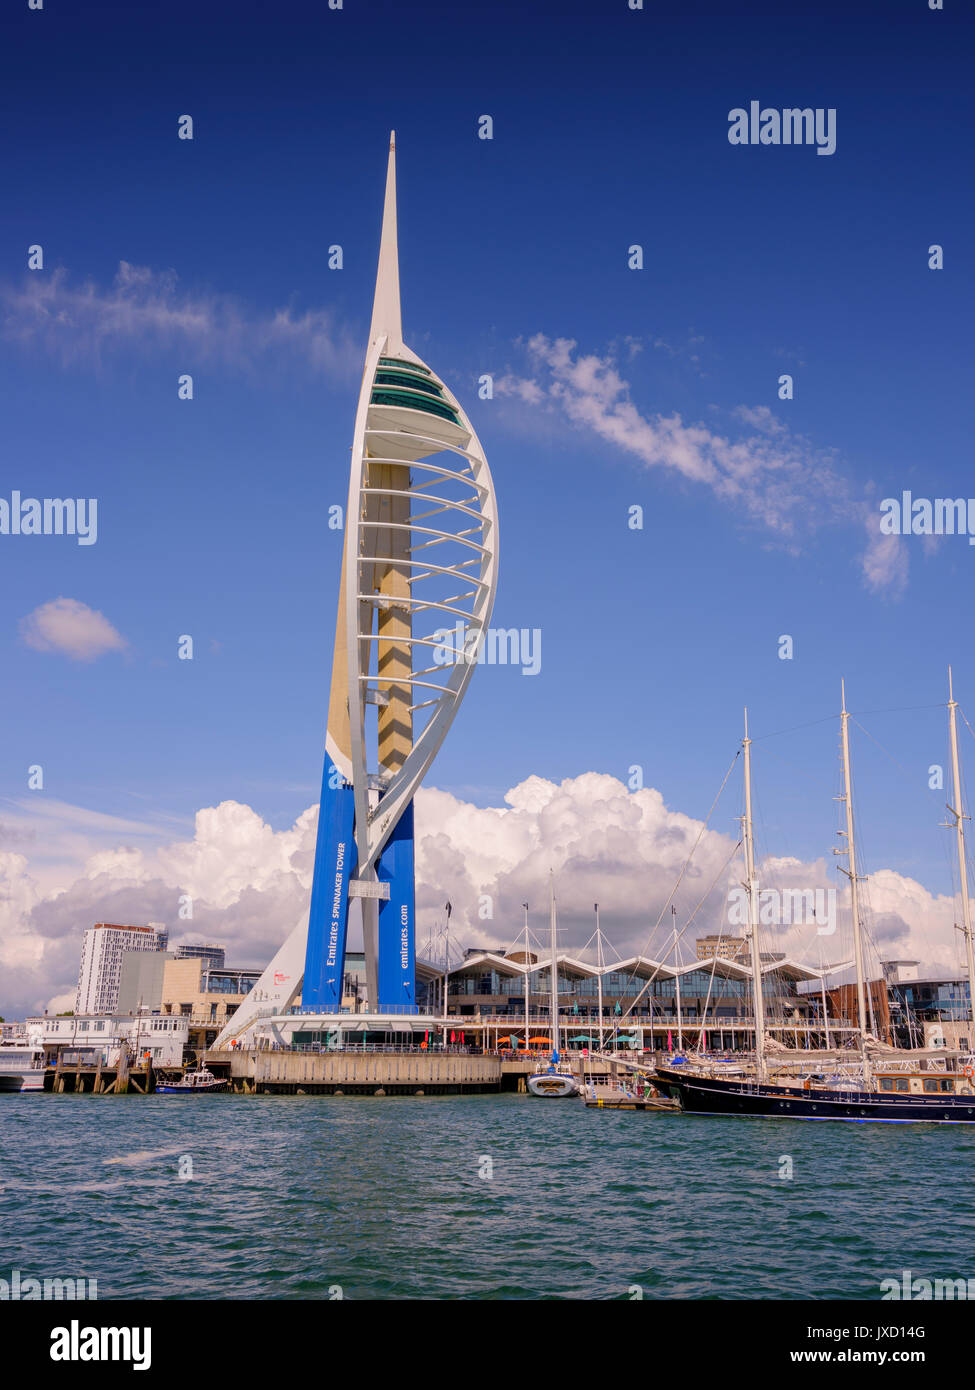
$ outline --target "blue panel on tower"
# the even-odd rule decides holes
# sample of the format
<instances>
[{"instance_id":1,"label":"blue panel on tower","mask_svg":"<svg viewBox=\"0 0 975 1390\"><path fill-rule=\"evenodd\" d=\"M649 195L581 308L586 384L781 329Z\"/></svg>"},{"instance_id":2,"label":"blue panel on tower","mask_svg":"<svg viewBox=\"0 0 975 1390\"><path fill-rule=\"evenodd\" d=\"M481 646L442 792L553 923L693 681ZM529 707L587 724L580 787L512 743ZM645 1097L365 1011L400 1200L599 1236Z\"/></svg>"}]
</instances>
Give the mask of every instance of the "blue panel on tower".
<instances>
[{"instance_id":1,"label":"blue panel on tower","mask_svg":"<svg viewBox=\"0 0 975 1390\"><path fill-rule=\"evenodd\" d=\"M356 866L357 852L354 837L354 794L352 786L344 782L326 755L319 816L301 1005L319 1009L323 1012L338 1012L341 1006L348 914L348 889L350 877Z\"/></svg>"},{"instance_id":2,"label":"blue panel on tower","mask_svg":"<svg viewBox=\"0 0 975 1390\"><path fill-rule=\"evenodd\" d=\"M378 1012L395 1006L415 1005L415 896L414 873L414 817L412 801L404 811L381 855L378 866L378 879L390 885L390 897L379 905L378 994Z\"/></svg>"}]
</instances>

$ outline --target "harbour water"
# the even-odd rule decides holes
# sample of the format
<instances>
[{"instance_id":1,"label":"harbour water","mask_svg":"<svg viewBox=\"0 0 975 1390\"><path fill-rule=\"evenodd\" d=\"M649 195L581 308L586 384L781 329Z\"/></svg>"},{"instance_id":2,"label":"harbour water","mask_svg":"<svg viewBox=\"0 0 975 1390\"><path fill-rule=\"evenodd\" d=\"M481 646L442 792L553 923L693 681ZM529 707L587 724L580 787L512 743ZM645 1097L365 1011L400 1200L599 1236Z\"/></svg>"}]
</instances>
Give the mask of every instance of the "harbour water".
<instances>
[{"instance_id":1,"label":"harbour water","mask_svg":"<svg viewBox=\"0 0 975 1390\"><path fill-rule=\"evenodd\" d=\"M629 1299L828 1298L880 1300L882 1279L899 1278L906 1264L916 1276L966 1278L975 1274L975 1197L968 1179L975 1148L971 1129L727 1119L589 1111L580 1102L538 1100L515 1095L408 1098L298 1097L121 1098L49 1095L0 1097L0 1276L96 1278L99 1298L439 1299Z\"/></svg>"}]
</instances>

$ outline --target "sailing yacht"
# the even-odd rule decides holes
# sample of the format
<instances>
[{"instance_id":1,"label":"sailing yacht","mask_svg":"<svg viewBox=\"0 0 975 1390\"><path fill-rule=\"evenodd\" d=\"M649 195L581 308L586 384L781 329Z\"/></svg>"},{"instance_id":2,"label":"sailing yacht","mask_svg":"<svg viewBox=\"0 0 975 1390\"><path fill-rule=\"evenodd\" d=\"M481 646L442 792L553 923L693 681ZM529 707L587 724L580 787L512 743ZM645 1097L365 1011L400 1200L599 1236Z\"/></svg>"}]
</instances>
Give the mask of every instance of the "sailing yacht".
<instances>
[{"instance_id":1,"label":"sailing yacht","mask_svg":"<svg viewBox=\"0 0 975 1390\"><path fill-rule=\"evenodd\" d=\"M550 874L550 889L551 981L550 1006L552 1055L548 1065L541 1064L535 1074L528 1078L527 1085L531 1095L549 1098L564 1098L579 1095L579 1086L568 1065L560 1061L559 1044L559 1033L556 902L554 890L554 881Z\"/></svg>"},{"instance_id":2,"label":"sailing yacht","mask_svg":"<svg viewBox=\"0 0 975 1390\"><path fill-rule=\"evenodd\" d=\"M887 1066L873 1066L877 1043L869 1032L854 833L848 722L843 683L841 719L845 813L846 867L843 871L850 882L856 976L860 1059L855 1072L829 1080L817 1074L771 1077L767 1053L758 929L758 887L755 872L751 801L750 744L746 710L743 746L745 793L744 843L752 964L751 992L753 996L756 1046L754 1075L740 1079L657 1068L658 1083L690 1113L859 1122L975 1124L975 1059L955 1056L961 1067L955 1071L922 1069L919 1061L945 1068L950 1054L932 1049L886 1057ZM954 806L950 806L956 837L971 1002L975 1029L975 955L973 949L955 703L949 668L949 712ZM792 1061L802 1061L802 1053L792 1055Z\"/></svg>"}]
</instances>

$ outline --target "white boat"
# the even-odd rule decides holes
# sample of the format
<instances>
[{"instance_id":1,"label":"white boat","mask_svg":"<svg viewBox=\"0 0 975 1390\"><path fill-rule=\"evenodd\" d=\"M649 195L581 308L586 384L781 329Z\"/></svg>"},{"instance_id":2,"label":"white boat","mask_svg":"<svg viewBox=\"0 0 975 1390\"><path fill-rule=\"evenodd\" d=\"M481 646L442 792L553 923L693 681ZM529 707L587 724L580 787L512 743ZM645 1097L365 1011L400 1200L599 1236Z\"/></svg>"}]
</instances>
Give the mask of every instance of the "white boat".
<instances>
[{"instance_id":1,"label":"white boat","mask_svg":"<svg viewBox=\"0 0 975 1390\"><path fill-rule=\"evenodd\" d=\"M552 1055L549 1065L541 1064L527 1082L528 1091L535 1096L550 1098L561 1098L579 1095L579 1084L569 1068L561 1062L558 1045L559 1033L557 956L556 949L556 909L554 886L550 879L551 959L550 975L551 979L551 1031Z\"/></svg>"},{"instance_id":2,"label":"white boat","mask_svg":"<svg viewBox=\"0 0 975 1390\"><path fill-rule=\"evenodd\" d=\"M527 1083L529 1091L535 1096L558 1098L573 1096L579 1094L579 1087L572 1074L559 1068L554 1062L548 1067L537 1072L529 1078Z\"/></svg>"},{"instance_id":3,"label":"white boat","mask_svg":"<svg viewBox=\"0 0 975 1390\"><path fill-rule=\"evenodd\" d=\"M27 1092L43 1091L45 1070L45 1056L43 1048L31 1043L7 1040L0 1042L0 1091Z\"/></svg>"}]
</instances>

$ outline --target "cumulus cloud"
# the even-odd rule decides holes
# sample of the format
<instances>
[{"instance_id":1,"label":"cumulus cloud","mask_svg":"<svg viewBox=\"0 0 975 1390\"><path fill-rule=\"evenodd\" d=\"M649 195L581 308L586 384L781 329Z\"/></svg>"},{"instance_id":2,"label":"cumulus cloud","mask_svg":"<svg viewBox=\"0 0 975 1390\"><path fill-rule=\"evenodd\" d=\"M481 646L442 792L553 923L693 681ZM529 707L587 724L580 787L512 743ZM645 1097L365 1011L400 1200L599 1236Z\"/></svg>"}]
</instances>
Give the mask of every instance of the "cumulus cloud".
<instances>
[{"instance_id":1,"label":"cumulus cloud","mask_svg":"<svg viewBox=\"0 0 975 1390\"><path fill-rule=\"evenodd\" d=\"M507 947L522 931L522 902L529 902L532 928L542 943L547 939L549 871L554 870L559 904L560 945L580 951L592 931L592 905L599 901L602 926L621 957L643 951L660 958L668 952L670 892L693 846L698 846L675 899L680 928L698 911L681 947L684 960L693 958L695 937L728 927L728 892L741 876L734 839L665 804L654 788L631 792L613 776L589 773L557 783L533 775L510 790L500 806L477 807L435 787L419 791L416 808L418 949L438 931L446 899L452 902L451 939L466 946ZM287 829L275 830L251 807L229 800L197 812L191 835L173 839L137 825L142 834L108 830L97 816L91 822L92 842L59 886L51 887L34 867L31 845L9 848L0 832L0 1012L10 1018L73 997L83 931L98 920L167 924L173 942L205 939L225 943L231 963L262 967L308 909L318 808L310 807ZM954 971L958 966L952 900L891 869L870 875L868 926L877 951L885 957L914 957L933 970ZM813 964L838 962L850 956L841 915L839 936L818 936L813 926L770 929L769 945ZM763 886L807 889L836 883L821 859L810 864L794 858L768 858L759 867ZM87 818L64 807L72 838L79 836ZM39 854L48 834L59 834L49 811L35 843ZM179 917L185 898L192 899L192 920ZM663 924L655 938L652 927L663 914Z\"/></svg>"},{"instance_id":2,"label":"cumulus cloud","mask_svg":"<svg viewBox=\"0 0 975 1390\"><path fill-rule=\"evenodd\" d=\"M27 645L39 651L60 653L75 661L90 662L110 651L123 650L127 645L126 641L104 614L75 599L60 597L41 605L20 621L21 637Z\"/></svg>"},{"instance_id":3,"label":"cumulus cloud","mask_svg":"<svg viewBox=\"0 0 975 1390\"><path fill-rule=\"evenodd\" d=\"M632 401L630 384L621 374L614 356L579 352L576 340L535 335L525 344L530 374L509 371L497 379L496 391L528 405L558 413L573 426L590 431L648 468L663 468L705 488L753 522L766 528L780 544L797 551L801 537L822 526L861 522L871 533L862 567L865 582L876 591L900 592L906 580L906 549L893 538L879 536L879 519L847 478L839 471L834 451L817 447L792 431L765 406L736 408L732 418L747 431L737 439L699 423L688 423L678 414L643 414Z\"/></svg>"},{"instance_id":4,"label":"cumulus cloud","mask_svg":"<svg viewBox=\"0 0 975 1390\"><path fill-rule=\"evenodd\" d=\"M121 261L111 285L100 285L91 279L74 284L64 267L44 276L30 274L21 285L0 284L0 332L5 339L19 344L40 346L66 365L101 363L109 352L145 351L174 345L191 350L198 359L220 361L238 367L254 367L261 361L287 354L290 361L300 359L315 373L349 376L362 348L326 309L300 310L284 305L269 313L255 313L230 295L183 289L174 270L159 271Z\"/></svg>"}]
</instances>

